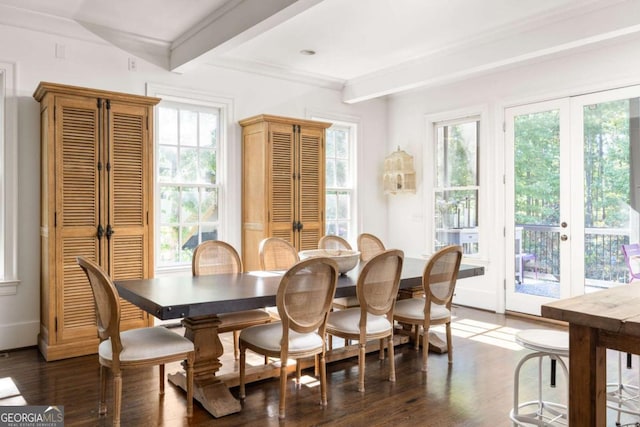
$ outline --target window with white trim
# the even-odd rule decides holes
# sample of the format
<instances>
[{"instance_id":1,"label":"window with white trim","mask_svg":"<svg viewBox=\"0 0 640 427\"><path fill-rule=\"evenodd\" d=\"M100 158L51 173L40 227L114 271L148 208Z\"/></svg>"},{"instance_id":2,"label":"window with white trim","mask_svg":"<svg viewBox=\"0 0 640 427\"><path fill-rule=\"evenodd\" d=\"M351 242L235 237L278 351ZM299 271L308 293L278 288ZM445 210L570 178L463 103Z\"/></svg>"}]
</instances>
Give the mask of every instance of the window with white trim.
<instances>
[{"instance_id":1,"label":"window with white trim","mask_svg":"<svg viewBox=\"0 0 640 427\"><path fill-rule=\"evenodd\" d=\"M326 235L337 235L351 241L355 240L357 233L355 210L356 161L355 162L357 126L355 123L335 122L332 126L326 130L325 153L326 164L325 179L326 192L325 213Z\"/></svg>"},{"instance_id":2,"label":"window with white trim","mask_svg":"<svg viewBox=\"0 0 640 427\"><path fill-rule=\"evenodd\" d=\"M17 293L18 278L17 263L18 240L17 235L17 208L18 204L17 173L17 114L15 90L15 64L0 62L0 295L13 295Z\"/></svg>"},{"instance_id":3,"label":"window with white trim","mask_svg":"<svg viewBox=\"0 0 640 427\"><path fill-rule=\"evenodd\" d=\"M434 123L435 139L435 145L434 228L434 251L451 244L458 244L462 245L465 255L477 255L479 251L478 239L479 173L479 154L480 117L467 117L463 119Z\"/></svg>"},{"instance_id":4,"label":"window with white trim","mask_svg":"<svg viewBox=\"0 0 640 427\"><path fill-rule=\"evenodd\" d=\"M200 105L162 100L157 109L157 154L156 158L159 208L155 218L158 223L156 259L158 269L174 267L185 267L191 264L193 250L202 241L219 239L220 224L220 190L218 178L219 148L224 135L221 117L223 113L222 108L211 105Z\"/></svg>"},{"instance_id":5,"label":"window with white trim","mask_svg":"<svg viewBox=\"0 0 640 427\"><path fill-rule=\"evenodd\" d=\"M5 237L5 217L4 206L6 206L5 199L5 185L6 179L5 174L7 161L5 157L6 125L6 113L5 109L6 99L6 74L3 69L0 69L0 199L3 203L3 207L0 211L0 279L4 279L5 275L5 247L4 243Z\"/></svg>"}]
</instances>

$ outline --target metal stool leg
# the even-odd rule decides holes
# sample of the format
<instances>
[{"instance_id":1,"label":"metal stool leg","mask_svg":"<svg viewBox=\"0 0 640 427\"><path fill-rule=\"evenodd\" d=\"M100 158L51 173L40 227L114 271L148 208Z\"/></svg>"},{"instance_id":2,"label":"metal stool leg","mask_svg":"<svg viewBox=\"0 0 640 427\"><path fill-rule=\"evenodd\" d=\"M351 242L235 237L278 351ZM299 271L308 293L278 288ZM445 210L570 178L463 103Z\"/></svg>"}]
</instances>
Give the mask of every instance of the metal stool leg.
<instances>
[{"instance_id":1,"label":"metal stool leg","mask_svg":"<svg viewBox=\"0 0 640 427\"><path fill-rule=\"evenodd\" d=\"M543 397L543 361L547 356L551 361L553 366L560 365L561 369L564 373L566 383L568 384L568 369L562 358L552 353L542 352L535 352L527 355L522 358L517 365L514 374L514 400L513 407L510 413L510 418L513 422L514 426L533 425L540 426L568 425L568 415L567 406L563 404L555 402L545 401ZM520 388L519 382L520 372L525 363L532 359L538 359L538 381L537 400L520 403L519 400ZM555 387L555 372L551 379ZM568 401L568 386L567 388L567 403ZM555 366L552 370L556 370Z\"/></svg>"},{"instance_id":2,"label":"metal stool leg","mask_svg":"<svg viewBox=\"0 0 640 427\"><path fill-rule=\"evenodd\" d=\"M616 425L621 426L622 415L625 414L640 417L640 391L639 387L640 383L640 369L638 372L638 385L626 384L623 377L623 372L622 368L623 364L623 352L618 352L617 376L616 381L607 382L607 408L617 411ZM628 369L632 368L632 362L631 364L632 354L626 353L626 365ZM635 421L624 425L640 426L640 421Z\"/></svg>"}]
</instances>

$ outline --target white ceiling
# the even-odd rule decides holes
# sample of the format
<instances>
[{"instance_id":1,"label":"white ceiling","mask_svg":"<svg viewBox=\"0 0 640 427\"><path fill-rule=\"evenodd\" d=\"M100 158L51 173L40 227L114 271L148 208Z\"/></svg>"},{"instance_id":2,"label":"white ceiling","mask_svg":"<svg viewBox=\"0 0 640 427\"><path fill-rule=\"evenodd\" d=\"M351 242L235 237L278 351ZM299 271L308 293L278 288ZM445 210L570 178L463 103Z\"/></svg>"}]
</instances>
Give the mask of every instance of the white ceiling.
<instances>
[{"instance_id":1,"label":"white ceiling","mask_svg":"<svg viewBox=\"0 0 640 427\"><path fill-rule=\"evenodd\" d=\"M65 22L77 23L92 34L133 54L170 70L185 73L203 64L230 67L311 82L341 89L345 102L355 102L414 88L445 83L474 75L555 55L566 54L592 46L638 35L640 31L640 0L264 0L0 0L0 23L53 31ZM300 50L315 50L315 55L301 55ZM56 21L56 25L43 25L47 20Z\"/></svg>"}]
</instances>

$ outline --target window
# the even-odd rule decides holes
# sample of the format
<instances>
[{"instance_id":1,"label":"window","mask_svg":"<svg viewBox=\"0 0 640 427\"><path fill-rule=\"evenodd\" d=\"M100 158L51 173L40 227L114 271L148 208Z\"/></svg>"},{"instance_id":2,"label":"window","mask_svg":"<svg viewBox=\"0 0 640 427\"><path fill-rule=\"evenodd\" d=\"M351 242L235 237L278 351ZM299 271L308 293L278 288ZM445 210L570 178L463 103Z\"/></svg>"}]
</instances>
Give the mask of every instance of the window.
<instances>
[{"instance_id":1,"label":"window","mask_svg":"<svg viewBox=\"0 0 640 427\"><path fill-rule=\"evenodd\" d=\"M159 104L157 111L157 172L159 209L156 213L156 220L159 224L157 236L157 265L158 269L190 265L194 248L203 241L218 239L220 224L219 194L220 190L218 174L219 149L222 137L221 116L222 110L216 107L164 101Z\"/></svg>"},{"instance_id":2,"label":"window","mask_svg":"<svg viewBox=\"0 0 640 427\"><path fill-rule=\"evenodd\" d=\"M356 238L355 211L355 145L356 125L352 123L334 123L334 125L326 130L326 145L325 149L326 165L325 183L326 187L326 199L325 214L326 234L341 236L348 240L352 240Z\"/></svg>"},{"instance_id":3,"label":"window","mask_svg":"<svg viewBox=\"0 0 640 427\"><path fill-rule=\"evenodd\" d=\"M5 63L0 62L0 295L13 295L17 293L17 253L18 247L17 234L17 208L18 204L17 173L17 140L16 136L17 122L17 114L15 90L15 64Z\"/></svg>"},{"instance_id":4,"label":"window","mask_svg":"<svg viewBox=\"0 0 640 427\"><path fill-rule=\"evenodd\" d=\"M435 235L434 247L435 251L449 244L461 244L466 255L478 255L478 199L479 189L478 152L480 129L480 121L477 117L454 121L435 123L435 175L434 214Z\"/></svg>"}]
</instances>

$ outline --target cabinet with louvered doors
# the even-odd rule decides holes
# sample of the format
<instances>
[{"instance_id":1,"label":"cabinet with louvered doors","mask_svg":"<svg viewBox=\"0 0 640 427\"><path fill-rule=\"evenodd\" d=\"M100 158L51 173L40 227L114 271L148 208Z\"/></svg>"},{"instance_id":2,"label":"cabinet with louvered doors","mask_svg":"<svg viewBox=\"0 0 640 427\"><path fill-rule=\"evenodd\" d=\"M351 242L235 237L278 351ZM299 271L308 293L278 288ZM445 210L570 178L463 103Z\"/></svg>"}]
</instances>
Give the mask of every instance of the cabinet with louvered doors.
<instances>
[{"instance_id":1,"label":"cabinet with louvered doors","mask_svg":"<svg viewBox=\"0 0 640 427\"><path fill-rule=\"evenodd\" d=\"M260 115L239 121L242 128L243 167L242 172L242 253L244 268L248 271L260 269L258 250L260 241L267 237L280 237L292 243L297 250L316 249L320 238L324 235L325 185L325 130L331 123L267 115Z\"/></svg>"},{"instance_id":2,"label":"cabinet with louvered doors","mask_svg":"<svg viewBox=\"0 0 640 427\"><path fill-rule=\"evenodd\" d=\"M36 90L33 97L40 102L41 142L41 321L38 345L46 361L97 353L98 340L93 296L87 278L76 262L77 255L97 261L115 280L153 277L153 137L153 107L160 99L42 82ZM151 325L152 320L148 314L126 301L122 301L121 328L126 329Z\"/></svg>"}]
</instances>

